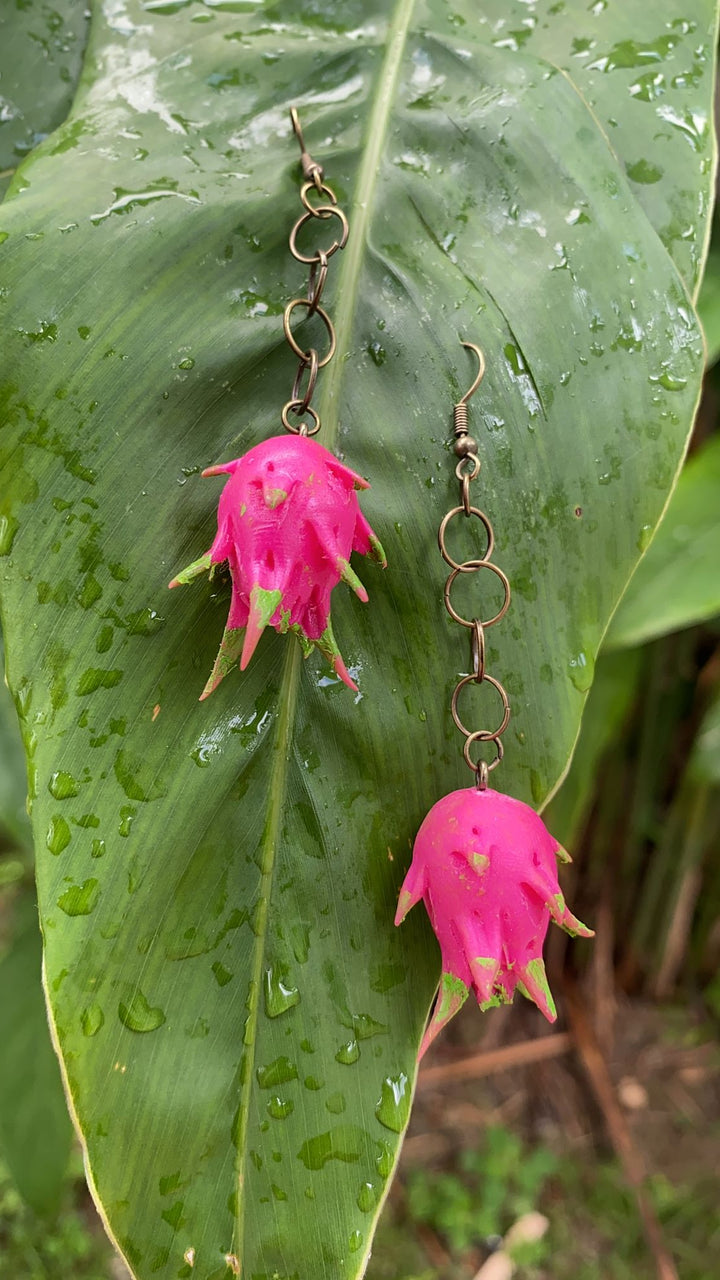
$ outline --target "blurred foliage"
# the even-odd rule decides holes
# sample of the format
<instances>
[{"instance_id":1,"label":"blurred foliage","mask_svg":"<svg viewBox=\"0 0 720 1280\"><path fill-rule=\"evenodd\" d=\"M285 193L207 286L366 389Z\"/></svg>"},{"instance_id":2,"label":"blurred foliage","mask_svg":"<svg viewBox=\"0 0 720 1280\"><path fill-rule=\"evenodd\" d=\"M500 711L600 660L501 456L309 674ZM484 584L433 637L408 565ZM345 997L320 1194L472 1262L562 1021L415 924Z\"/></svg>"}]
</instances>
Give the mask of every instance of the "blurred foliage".
<instances>
[{"instance_id":1,"label":"blurred foliage","mask_svg":"<svg viewBox=\"0 0 720 1280\"><path fill-rule=\"evenodd\" d=\"M112 1251L92 1210L82 1176L81 1160L78 1154L66 1179L61 1210L49 1219L35 1214L21 1197L5 1166L0 1162L0 1280L110 1280Z\"/></svg>"},{"instance_id":2,"label":"blurred foliage","mask_svg":"<svg viewBox=\"0 0 720 1280\"><path fill-rule=\"evenodd\" d=\"M25 758L12 699L4 680L0 685L0 887L22 876L22 867L18 870L17 863L32 865L32 841L30 823L26 810L26 773ZM4 666L4 652L0 635L0 666ZM14 853L16 857L10 858L10 853ZM16 864L8 867L8 863Z\"/></svg>"},{"instance_id":3,"label":"blurred foliage","mask_svg":"<svg viewBox=\"0 0 720 1280\"><path fill-rule=\"evenodd\" d=\"M547 1237L516 1255L518 1280L652 1280L653 1275L632 1197L615 1162L558 1156L544 1147L527 1145L506 1128L489 1129L479 1150L464 1153L453 1172L415 1170L408 1177L406 1205L399 1210L392 1200L378 1231L367 1280L438 1280L440 1273L430 1265L416 1234L417 1223L429 1225L439 1235L453 1260L442 1280L463 1280L470 1275L465 1251L472 1245L494 1247L515 1217L533 1207L551 1220ZM4 1168L0 1165L0 1280L110 1280L113 1254L96 1221L81 1179L80 1159L76 1156L69 1174L62 1213L49 1220L38 1218L23 1202ZM720 1224L715 1173L699 1171L696 1179L676 1185L660 1175L650 1183L652 1198L684 1280L708 1280L708 1262L720 1252Z\"/></svg>"},{"instance_id":4,"label":"blurred foliage","mask_svg":"<svg viewBox=\"0 0 720 1280\"><path fill-rule=\"evenodd\" d=\"M559 1161L547 1147L527 1148L515 1132L496 1126L486 1129L479 1148L462 1151L456 1173L436 1173L423 1169L413 1170L408 1179L407 1196L409 1210L414 1220L433 1226L447 1242L453 1253L459 1253L477 1243L503 1235L520 1216L537 1208L549 1177L558 1171ZM547 1250L544 1239L536 1247L536 1260L540 1261Z\"/></svg>"},{"instance_id":5,"label":"blurred foliage","mask_svg":"<svg viewBox=\"0 0 720 1280\"><path fill-rule=\"evenodd\" d=\"M27 890L18 894L13 904L13 941L0 963L0 1005L3 1017L3 1043L0 1058L0 1147L18 1188L28 1205L41 1214L56 1211L64 1190L72 1133L57 1061L48 1036L44 998L40 982L42 954L36 904L33 893Z\"/></svg>"},{"instance_id":6,"label":"blurred foliage","mask_svg":"<svg viewBox=\"0 0 720 1280\"><path fill-rule=\"evenodd\" d=\"M407 1182L407 1211L392 1210L380 1225L367 1280L435 1280L440 1273L428 1267L425 1255L415 1237L414 1222L421 1222L432 1228L453 1259L442 1280L471 1276L478 1260L466 1250L485 1244L484 1255L499 1245L501 1235L519 1215L535 1208L549 1218L548 1235L515 1255L517 1280L646 1280L653 1280L656 1274L643 1237L633 1197L615 1161L558 1157L546 1148L526 1145L506 1129L494 1128L478 1151L464 1153L453 1172L412 1171ZM719 1256L720 1228L715 1177L706 1171L690 1182L675 1185L661 1175L650 1180L649 1192L684 1280L708 1280L708 1259Z\"/></svg>"},{"instance_id":7,"label":"blurred foliage","mask_svg":"<svg viewBox=\"0 0 720 1280\"><path fill-rule=\"evenodd\" d=\"M636 571L628 591L619 606L605 640L606 649L627 648L715 616L720 612L720 450L720 436L715 435L689 458L656 536Z\"/></svg>"},{"instance_id":8,"label":"blurred foliage","mask_svg":"<svg viewBox=\"0 0 720 1280\"><path fill-rule=\"evenodd\" d=\"M707 260L705 272L697 302L697 310L705 336L707 356L707 366L712 367L720 356L720 248L714 243Z\"/></svg>"}]
</instances>

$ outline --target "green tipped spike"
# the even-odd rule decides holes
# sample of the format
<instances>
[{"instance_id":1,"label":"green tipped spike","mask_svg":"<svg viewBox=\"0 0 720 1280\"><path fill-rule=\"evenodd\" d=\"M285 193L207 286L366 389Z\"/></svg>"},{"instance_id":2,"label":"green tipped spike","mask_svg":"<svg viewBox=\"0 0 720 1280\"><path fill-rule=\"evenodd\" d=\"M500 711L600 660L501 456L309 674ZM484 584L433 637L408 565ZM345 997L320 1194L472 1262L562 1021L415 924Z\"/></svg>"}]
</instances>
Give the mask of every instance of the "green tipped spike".
<instances>
[{"instance_id":1,"label":"green tipped spike","mask_svg":"<svg viewBox=\"0 0 720 1280\"><path fill-rule=\"evenodd\" d=\"M245 637L240 662L240 669L245 670L251 659L262 633L280 604L282 599L282 593L280 589L270 590L265 589L256 583L252 588L249 599L249 616L245 631Z\"/></svg>"},{"instance_id":2,"label":"green tipped spike","mask_svg":"<svg viewBox=\"0 0 720 1280\"><path fill-rule=\"evenodd\" d=\"M337 564L337 568L342 581L349 585L359 598L364 602L368 602L368 594L363 584L350 565L348 561L338 556Z\"/></svg>"},{"instance_id":3,"label":"green tipped spike","mask_svg":"<svg viewBox=\"0 0 720 1280\"><path fill-rule=\"evenodd\" d=\"M335 672L347 686L357 693L357 686L351 679L341 655L332 628L330 617L325 630L313 643L330 664Z\"/></svg>"},{"instance_id":4,"label":"green tipped spike","mask_svg":"<svg viewBox=\"0 0 720 1280\"><path fill-rule=\"evenodd\" d=\"M436 1003L431 1019L426 1029L418 1054L418 1059L422 1058L427 1049L442 1029L459 1010L467 999L469 992L468 988L461 979L450 973L442 973Z\"/></svg>"},{"instance_id":5,"label":"green tipped spike","mask_svg":"<svg viewBox=\"0 0 720 1280\"><path fill-rule=\"evenodd\" d=\"M573 937L577 936L589 938L594 936L594 931L590 929L571 912L566 903L562 892L558 892L548 901L547 905L553 920L557 924Z\"/></svg>"},{"instance_id":6,"label":"green tipped spike","mask_svg":"<svg viewBox=\"0 0 720 1280\"><path fill-rule=\"evenodd\" d=\"M529 961L522 971L522 981L518 979L517 986L522 994L535 1003L544 1015L551 1021L555 1021L557 1013L553 997L549 987L544 964L542 958L536 958Z\"/></svg>"},{"instance_id":7,"label":"green tipped spike","mask_svg":"<svg viewBox=\"0 0 720 1280\"><path fill-rule=\"evenodd\" d=\"M244 633L242 628L230 629L226 628L223 634L220 647L210 677L200 697L200 701L206 699L218 686L222 680L233 668L238 663L242 650Z\"/></svg>"},{"instance_id":8,"label":"green tipped spike","mask_svg":"<svg viewBox=\"0 0 720 1280\"><path fill-rule=\"evenodd\" d=\"M195 578L211 569L212 565L210 550L204 555L184 569L169 584L169 588L188 584Z\"/></svg>"},{"instance_id":9,"label":"green tipped spike","mask_svg":"<svg viewBox=\"0 0 720 1280\"><path fill-rule=\"evenodd\" d=\"M370 533L369 538L370 550L369 552L370 556L383 567L387 567L387 559L384 550L380 541L375 534Z\"/></svg>"}]
</instances>

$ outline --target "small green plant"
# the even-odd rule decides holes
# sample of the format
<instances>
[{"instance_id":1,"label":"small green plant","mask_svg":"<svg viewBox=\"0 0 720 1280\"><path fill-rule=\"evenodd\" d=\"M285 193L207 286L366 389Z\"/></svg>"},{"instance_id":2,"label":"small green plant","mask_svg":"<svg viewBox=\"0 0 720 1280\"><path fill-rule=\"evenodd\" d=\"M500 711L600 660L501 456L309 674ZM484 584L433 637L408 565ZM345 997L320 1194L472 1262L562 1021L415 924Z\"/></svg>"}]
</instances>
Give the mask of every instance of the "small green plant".
<instances>
[{"instance_id":1,"label":"small green plant","mask_svg":"<svg viewBox=\"0 0 720 1280\"><path fill-rule=\"evenodd\" d=\"M0 1280L109 1280L112 1251L101 1230L88 1199L82 1178L79 1155L73 1178L68 1180L61 1212L51 1219L41 1218L30 1209L15 1188L4 1165L0 1162Z\"/></svg>"},{"instance_id":2,"label":"small green plant","mask_svg":"<svg viewBox=\"0 0 720 1280\"><path fill-rule=\"evenodd\" d=\"M452 1252L461 1252L485 1240L501 1237L518 1217L538 1207L547 1182L559 1169L559 1161L548 1148L528 1148L517 1135L502 1127L487 1129L479 1148L463 1152L458 1163L458 1172L449 1173L418 1170L411 1174L408 1185L408 1201L411 1213L420 1222L427 1223L443 1236ZM533 1246L533 1260L538 1260L537 1246Z\"/></svg>"}]
</instances>

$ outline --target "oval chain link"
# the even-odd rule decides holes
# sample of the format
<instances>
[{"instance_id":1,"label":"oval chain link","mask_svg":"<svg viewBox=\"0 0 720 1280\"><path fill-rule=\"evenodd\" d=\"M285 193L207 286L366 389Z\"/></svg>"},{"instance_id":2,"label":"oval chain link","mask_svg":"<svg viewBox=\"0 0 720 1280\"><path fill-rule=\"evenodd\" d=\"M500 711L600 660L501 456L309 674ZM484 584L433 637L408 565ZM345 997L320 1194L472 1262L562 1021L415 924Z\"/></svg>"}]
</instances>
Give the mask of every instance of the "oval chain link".
<instances>
[{"instance_id":1,"label":"oval chain link","mask_svg":"<svg viewBox=\"0 0 720 1280\"><path fill-rule=\"evenodd\" d=\"M504 752L501 738L509 723L511 712L508 695L502 684L486 672L486 649L485 630L505 617L511 601L511 590L507 576L491 559L495 544L493 528L487 516L471 503L471 483L479 474L481 465L475 442L468 434L467 400L477 387L484 371L484 359L479 349L465 343L477 353L479 361L479 374L471 389L455 408L455 450L459 457L455 472L460 485L460 503L445 514L438 531L438 542L441 555L450 569L444 591L444 603L452 619L470 631L472 672L459 680L452 694L451 711L454 723L465 738L463 754L466 763L475 775L477 789L487 789L489 773L501 762ZM489 569L503 586L503 603L490 619L464 618L453 606L451 595L453 584L462 575L481 572ZM460 717L458 703L462 690L473 685L490 684L500 697L502 712L498 726L493 729L469 729ZM488 539L484 555L460 561L451 556L447 546L448 527L455 518L462 515L465 519L473 517L479 520ZM471 749L476 744L493 744L495 752L493 759L474 759Z\"/></svg>"},{"instance_id":2,"label":"oval chain link","mask_svg":"<svg viewBox=\"0 0 720 1280\"><path fill-rule=\"evenodd\" d=\"M310 436L317 434L321 427L319 415L311 404L319 371L329 363L336 351L336 334L333 322L321 302L327 279L329 259L346 245L349 233L347 214L338 206L337 195L324 181L322 166L312 159L306 149L297 113L294 107L291 111L292 126L301 148L301 163L305 180L301 188L300 197L304 210L293 226L289 238L290 252L295 259L309 267L306 296L293 298L284 309L283 330L287 341L300 363L295 377L290 398L283 407L281 417L283 426L292 433ZM298 341L291 327L291 318L298 307L305 310L307 320L317 315L326 328L328 348L322 359L314 346L304 348ZM329 247L316 247L312 254L303 253L298 247L297 238L303 228L314 223L329 223L335 219L339 221L339 230ZM306 373L308 378L304 393L301 386Z\"/></svg>"}]
</instances>

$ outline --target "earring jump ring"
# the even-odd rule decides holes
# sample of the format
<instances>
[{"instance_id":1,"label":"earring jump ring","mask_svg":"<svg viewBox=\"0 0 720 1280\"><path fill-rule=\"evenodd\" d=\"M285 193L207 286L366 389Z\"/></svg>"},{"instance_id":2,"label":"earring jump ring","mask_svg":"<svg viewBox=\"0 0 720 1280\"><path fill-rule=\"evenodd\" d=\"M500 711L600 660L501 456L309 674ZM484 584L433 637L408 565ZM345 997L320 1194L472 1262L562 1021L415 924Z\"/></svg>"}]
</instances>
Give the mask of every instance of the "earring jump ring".
<instances>
[{"instance_id":1,"label":"earring jump ring","mask_svg":"<svg viewBox=\"0 0 720 1280\"><path fill-rule=\"evenodd\" d=\"M493 760L486 764L486 770L488 773L498 766L502 760L504 755L504 748L500 739L482 739L479 734L471 734L467 738L463 748L463 756L467 765L476 775L486 773L482 770L483 760L475 764L470 754L470 750L475 741L495 741L497 755ZM482 786L478 789L485 790Z\"/></svg>"},{"instance_id":2,"label":"earring jump ring","mask_svg":"<svg viewBox=\"0 0 720 1280\"><path fill-rule=\"evenodd\" d=\"M462 566L453 570L446 581L444 592L444 601L448 612L454 621L467 628L473 628L478 623L478 618L466 619L458 614L451 603L450 594L454 582L460 573L488 569L497 576L503 585L504 591L504 597L503 604L494 616L489 619L480 619L480 625L486 628L495 624L504 617L509 607L511 598L510 584L504 572L491 562L486 559L482 560L468 561Z\"/></svg>"},{"instance_id":3,"label":"earring jump ring","mask_svg":"<svg viewBox=\"0 0 720 1280\"><path fill-rule=\"evenodd\" d=\"M438 543L441 554L446 563L453 569L462 572L473 572L478 561L477 559L460 564L449 555L446 545L446 534L448 525L454 517L462 513L467 514L462 505L458 505L449 511L442 520L438 533ZM484 555L478 559L482 561L490 560L494 547L494 533L488 517L479 509L471 506L469 514L475 516L482 522L488 538L488 545Z\"/></svg>"},{"instance_id":4,"label":"earring jump ring","mask_svg":"<svg viewBox=\"0 0 720 1280\"><path fill-rule=\"evenodd\" d=\"M318 413L309 405L302 409L302 399L288 401L283 407L281 414L282 425L293 434L312 437L320 431L321 425ZM298 425L290 423L288 415L291 412L299 416L304 412L312 418L312 426L308 426L306 422Z\"/></svg>"},{"instance_id":5,"label":"earring jump ring","mask_svg":"<svg viewBox=\"0 0 720 1280\"><path fill-rule=\"evenodd\" d=\"M500 725L494 731L484 730L470 731L464 724L459 715L457 706L460 693L468 684L477 683L476 675L472 674L462 678L456 686L451 699L451 714L456 727L463 733L465 737L474 741L490 741L495 740L503 734L509 723L511 711L507 692L499 681L493 677L485 675L482 682L491 684L499 694L502 702L503 713Z\"/></svg>"},{"instance_id":6,"label":"earring jump ring","mask_svg":"<svg viewBox=\"0 0 720 1280\"><path fill-rule=\"evenodd\" d=\"M339 218L341 225L340 238L335 240L328 248L323 251L327 258L331 257L334 253L345 247L349 233L349 224L345 213L340 209L331 205L320 205L300 217L292 228L289 239L289 249L295 259L305 264L319 263L321 261L318 251L313 255L303 255L297 247L297 235L301 228L312 219L316 218L324 221L332 217Z\"/></svg>"}]
</instances>

